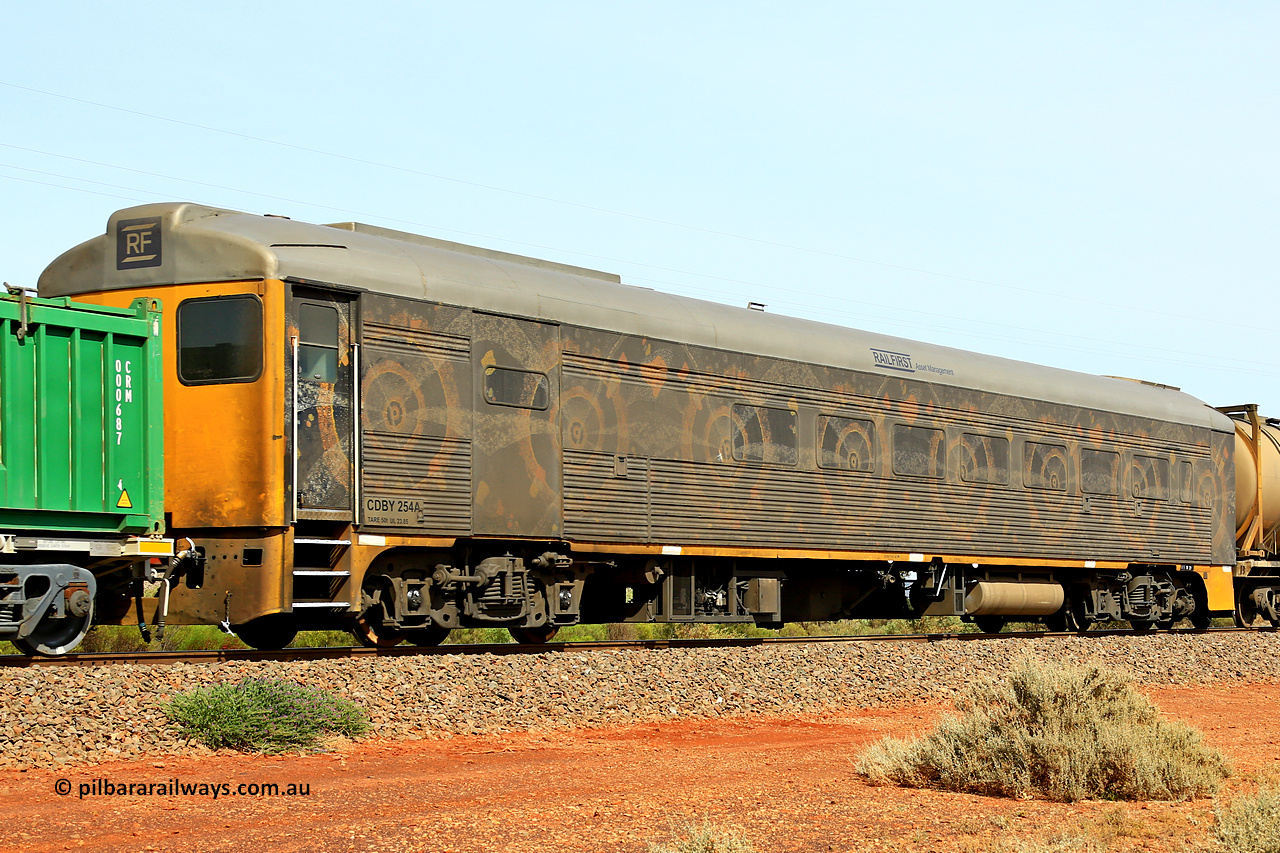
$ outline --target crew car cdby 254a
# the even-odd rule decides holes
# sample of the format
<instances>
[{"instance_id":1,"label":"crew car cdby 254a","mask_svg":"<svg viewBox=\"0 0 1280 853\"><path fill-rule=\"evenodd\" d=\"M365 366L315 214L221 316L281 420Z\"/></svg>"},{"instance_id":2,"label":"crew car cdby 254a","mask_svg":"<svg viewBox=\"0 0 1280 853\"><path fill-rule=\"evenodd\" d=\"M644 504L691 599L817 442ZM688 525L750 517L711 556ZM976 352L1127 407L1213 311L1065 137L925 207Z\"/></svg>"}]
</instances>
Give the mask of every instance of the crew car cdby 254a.
<instances>
[{"instance_id":1,"label":"crew car cdby 254a","mask_svg":"<svg viewBox=\"0 0 1280 853\"><path fill-rule=\"evenodd\" d=\"M1103 619L1149 628L1233 614L1243 624L1280 624L1275 592L1280 588L1280 430L1249 405L1217 410L1168 386L1086 375L659 293L599 272L353 223L318 225L186 204L155 204L119 211L102 234L62 255L40 277L40 295L124 308L140 298L162 306L166 530L186 556L164 573L168 623L225 623L254 647L282 647L302 628L350 627L367 643L437 643L457 626L501 626L531 643L579 621L757 622L942 614L963 615L992 631L1011 618L1080 629ZM98 579L98 622L157 619L125 571Z\"/></svg>"}]
</instances>

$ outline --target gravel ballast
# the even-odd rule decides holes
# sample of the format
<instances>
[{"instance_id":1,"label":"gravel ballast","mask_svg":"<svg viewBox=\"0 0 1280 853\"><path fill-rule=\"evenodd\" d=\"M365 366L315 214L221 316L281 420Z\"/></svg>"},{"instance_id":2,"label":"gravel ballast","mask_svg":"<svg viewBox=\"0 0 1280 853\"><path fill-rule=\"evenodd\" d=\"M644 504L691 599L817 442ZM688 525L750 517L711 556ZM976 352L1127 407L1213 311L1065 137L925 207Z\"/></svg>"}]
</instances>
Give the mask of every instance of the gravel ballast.
<instances>
[{"instance_id":1,"label":"gravel ballast","mask_svg":"<svg viewBox=\"0 0 1280 853\"><path fill-rule=\"evenodd\" d=\"M828 643L728 649L604 650L522 655L466 655L202 664L0 668L0 767L48 767L208 750L177 735L163 707L178 692L250 678L278 678L326 688L357 703L370 715L372 736L414 739L462 734L619 725L674 718L791 714L944 701L954 698L974 679L1000 672L1021 655L1062 663L1093 662L1128 673L1139 686L1280 681L1280 635L1268 632L1212 635L1160 634L1135 637L1016 639L973 641Z\"/></svg>"}]
</instances>

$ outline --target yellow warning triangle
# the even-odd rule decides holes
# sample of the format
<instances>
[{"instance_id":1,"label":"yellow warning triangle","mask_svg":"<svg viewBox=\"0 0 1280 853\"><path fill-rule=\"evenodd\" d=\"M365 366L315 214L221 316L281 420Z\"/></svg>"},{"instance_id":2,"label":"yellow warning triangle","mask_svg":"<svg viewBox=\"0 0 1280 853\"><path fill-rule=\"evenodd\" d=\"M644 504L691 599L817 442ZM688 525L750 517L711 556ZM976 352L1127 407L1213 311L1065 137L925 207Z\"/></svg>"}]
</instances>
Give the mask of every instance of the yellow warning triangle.
<instances>
[{"instance_id":1,"label":"yellow warning triangle","mask_svg":"<svg viewBox=\"0 0 1280 853\"><path fill-rule=\"evenodd\" d=\"M122 489L122 493L116 505L119 508L132 508L133 506L126 490Z\"/></svg>"}]
</instances>

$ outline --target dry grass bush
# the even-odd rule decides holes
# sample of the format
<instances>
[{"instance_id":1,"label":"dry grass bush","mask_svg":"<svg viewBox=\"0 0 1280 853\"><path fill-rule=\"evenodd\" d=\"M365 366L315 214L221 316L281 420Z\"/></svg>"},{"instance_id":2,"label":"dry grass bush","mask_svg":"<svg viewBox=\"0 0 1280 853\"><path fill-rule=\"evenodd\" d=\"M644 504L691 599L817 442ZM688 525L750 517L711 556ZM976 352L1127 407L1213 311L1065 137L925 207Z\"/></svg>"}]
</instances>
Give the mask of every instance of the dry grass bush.
<instances>
[{"instance_id":1,"label":"dry grass bush","mask_svg":"<svg viewBox=\"0 0 1280 853\"><path fill-rule=\"evenodd\" d=\"M700 824L692 822L673 830L674 840L666 844L649 844L648 853L755 853L755 849L742 830L732 829L712 823L708 818Z\"/></svg>"},{"instance_id":2,"label":"dry grass bush","mask_svg":"<svg viewBox=\"0 0 1280 853\"><path fill-rule=\"evenodd\" d=\"M1202 743L1199 733L1182 724L1163 719L1152 703L1134 690L1127 678L1096 666L1062 667L1024 659L1005 678L980 681L956 704L961 716L944 718L933 731L918 739L903 741L886 739L866 751L857 769L874 782L1016 797L1040 797L1066 803L1086 799L1186 799L1213 794L1230 771L1224 755Z\"/></svg>"},{"instance_id":3,"label":"dry grass bush","mask_svg":"<svg viewBox=\"0 0 1280 853\"><path fill-rule=\"evenodd\" d=\"M1250 796L1241 796L1215 807L1215 833L1219 842L1228 853L1275 853L1280 850L1280 789L1265 788Z\"/></svg>"},{"instance_id":4,"label":"dry grass bush","mask_svg":"<svg viewBox=\"0 0 1280 853\"><path fill-rule=\"evenodd\" d=\"M1068 832L1055 834L1043 841L1014 841L1006 848L1009 853L1103 853L1109 848L1098 839L1084 835Z\"/></svg>"}]
</instances>

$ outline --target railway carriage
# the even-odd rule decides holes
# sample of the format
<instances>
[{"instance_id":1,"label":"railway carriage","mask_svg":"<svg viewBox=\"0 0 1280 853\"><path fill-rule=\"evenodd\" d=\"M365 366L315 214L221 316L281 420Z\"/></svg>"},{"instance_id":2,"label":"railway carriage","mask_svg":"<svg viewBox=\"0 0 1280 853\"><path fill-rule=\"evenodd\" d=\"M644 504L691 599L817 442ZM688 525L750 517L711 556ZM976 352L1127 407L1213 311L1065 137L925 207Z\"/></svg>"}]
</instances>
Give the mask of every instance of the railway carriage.
<instances>
[{"instance_id":1,"label":"railway carriage","mask_svg":"<svg viewBox=\"0 0 1280 853\"><path fill-rule=\"evenodd\" d=\"M1144 628L1225 615L1276 623L1276 531L1280 524L1280 431L1247 406L1224 413L1170 387L1080 374L624 286L617 276L359 224L316 225L189 204L156 204L117 212L101 235L59 257L40 278L40 293L115 306L156 299L163 311L167 534L195 543L167 603L170 623L222 623L259 648L279 647L303 628L346 627L367 643L438 642L457 626L502 626L528 642L580 621L780 622L928 614L962 615L995 630L1011 617L1079 628L1109 618Z\"/></svg>"}]
</instances>

